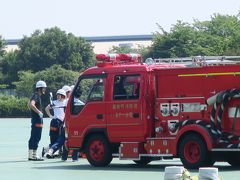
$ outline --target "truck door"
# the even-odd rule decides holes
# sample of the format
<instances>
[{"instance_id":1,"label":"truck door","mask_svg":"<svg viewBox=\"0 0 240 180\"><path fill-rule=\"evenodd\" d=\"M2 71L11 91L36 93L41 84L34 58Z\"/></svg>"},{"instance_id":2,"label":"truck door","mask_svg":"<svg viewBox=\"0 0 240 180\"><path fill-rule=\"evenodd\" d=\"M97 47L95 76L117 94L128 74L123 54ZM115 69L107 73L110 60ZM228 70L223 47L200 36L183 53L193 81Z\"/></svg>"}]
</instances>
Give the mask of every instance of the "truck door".
<instances>
[{"instance_id":1,"label":"truck door","mask_svg":"<svg viewBox=\"0 0 240 180\"><path fill-rule=\"evenodd\" d=\"M95 129L104 129L106 125L105 116L105 112L104 97L104 90L106 82L105 75L84 75L86 76L81 76L74 89L72 93L71 99L70 110L70 114L67 114L67 120L69 131L69 136L71 136L72 141L76 141L74 142L71 143L78 145L81 142L84 135L87 131Z\"/></svg>"},{"instance_id":2,"label":"truck door","mask_svg":"<svg viewBox=\"0 0 240 180\"><path fill-rule=\"evenodd\" d=\"M141 90L143 86L143 81L139 79L141 79L141 75L137 74L132 75L116 75L112 77L113 86L111 94L113 99L107 104L107 127L109 138L113 141L118 141L118 139L121 141L136 141L144 139L144 125L142 117L142 95L141 97L142 92Z\"/></svg>"}]
</instances>

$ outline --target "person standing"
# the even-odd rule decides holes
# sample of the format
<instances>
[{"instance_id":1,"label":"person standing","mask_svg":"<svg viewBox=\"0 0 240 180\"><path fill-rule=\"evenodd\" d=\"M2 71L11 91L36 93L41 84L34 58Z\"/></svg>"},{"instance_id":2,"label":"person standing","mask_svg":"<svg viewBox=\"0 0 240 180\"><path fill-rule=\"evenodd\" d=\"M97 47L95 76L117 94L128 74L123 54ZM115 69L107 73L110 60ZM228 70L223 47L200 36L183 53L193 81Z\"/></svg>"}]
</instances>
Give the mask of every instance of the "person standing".
<instances>
[{"instance_id":1,"label":"person standing","mask_svg":"<svg viewBox=\"0 0 240 180\"><path fill-rule=\"evenodd\" d=\"M66 98L66 93L63 89L59 89L56 94L57 94L57 100L55 100L45 108L45 110L48 116L52 119L50 123L50 129L49 133L50 139L50 143L49 147L50 147L55 143L58 138L60 134L60 129L63 124L64 118L65 118L65 114L66 102L67 102L65 98ZM50 114L50 109L53 109L53 115L54 113L53 117L51 113Z\"/></svg>"},{"instance_id":2,"label":"person standing","mask_svg":"<svg viewBox=\"0 0 240 180\"><path fill-rule=\"evenodd\" d=\"M42 161L44 160L37 155L37 150L39 142L41 139L42 130L43 124L43 116L42 109L41 96L45 94L47 86L45 82L41 80L36 83L36 89L34 93L30 99L28 103L28 106L31 112L31 133L30 138L28 142L28 150L29 148L28 156L28 160L31 161Z\"/></svg>"},{"instance_id":3,"label":"person standing","mask_svg":"<svg viewBox=\"0 0 240 180\"><path fill-rule=\"evenodd\" d=\"M58 150L63 146L63 150L61 159L64 161L66 161L68 157L69 152L65 146L64 147L65 137L65 129L64 124L62 128L61 127L61 131L60 135L56 141L50 148L46 154L47 159L54 158L54 153ZM66 105L68 101L72 91L72 88L70 86L66 85L65 84L62 88L66 93ZM73 150L72 153L72 160L77 162L79 154L78 150Z\"/></svg>"}]
</instances>

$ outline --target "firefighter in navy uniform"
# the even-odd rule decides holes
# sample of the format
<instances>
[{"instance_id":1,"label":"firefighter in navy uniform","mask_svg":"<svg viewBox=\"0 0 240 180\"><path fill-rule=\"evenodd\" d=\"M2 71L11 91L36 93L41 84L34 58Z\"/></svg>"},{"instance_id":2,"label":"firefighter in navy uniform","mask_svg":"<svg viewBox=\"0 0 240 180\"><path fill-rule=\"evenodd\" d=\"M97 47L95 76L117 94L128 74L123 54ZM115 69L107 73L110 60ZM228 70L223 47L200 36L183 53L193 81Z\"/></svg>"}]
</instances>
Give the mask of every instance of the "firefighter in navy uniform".
<instances>
[{"instance_id":1,"label":"firefighter in navy uniform","mask_svg":"<svg viewBox=\"0 0 240 180\"><path fill-rule=\"evenodd\" d=\"M45 82L40 80L36 84L36 90L34 94L32 96L28 104L28 106L31 111L31 134L30 138L28 142L29 153L28 154L28 160L33 161L42 161L44 160L37 155L37 150L39 142L41 139L42 130L43 124L43 116L42 109L41 96L45 94L47 86Z\"/></svg>"}]
</instances>

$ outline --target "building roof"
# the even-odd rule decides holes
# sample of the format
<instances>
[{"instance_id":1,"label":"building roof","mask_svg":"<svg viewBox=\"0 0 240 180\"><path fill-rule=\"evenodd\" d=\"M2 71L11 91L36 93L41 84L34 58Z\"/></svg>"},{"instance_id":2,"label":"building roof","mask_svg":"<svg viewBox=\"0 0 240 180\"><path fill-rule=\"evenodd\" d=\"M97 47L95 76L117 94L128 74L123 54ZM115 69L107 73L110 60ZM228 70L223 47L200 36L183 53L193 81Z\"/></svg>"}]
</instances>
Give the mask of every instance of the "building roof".
<instances>
[{"instance_id":1,"label":"building roof","mask_svg":"<svg viewBox=\"0 0 240 180\"><path fill-rule=\"evenodd\" d=\"M91 42L107 42L124 41L151 41L153 39L153 35L123 35L119 36L99 36L85 37L81 37L84 38L86 41ZM7 39L6 42L7 45L17 45L19 43L21 39Z\"/></svg>"}]
</instances>

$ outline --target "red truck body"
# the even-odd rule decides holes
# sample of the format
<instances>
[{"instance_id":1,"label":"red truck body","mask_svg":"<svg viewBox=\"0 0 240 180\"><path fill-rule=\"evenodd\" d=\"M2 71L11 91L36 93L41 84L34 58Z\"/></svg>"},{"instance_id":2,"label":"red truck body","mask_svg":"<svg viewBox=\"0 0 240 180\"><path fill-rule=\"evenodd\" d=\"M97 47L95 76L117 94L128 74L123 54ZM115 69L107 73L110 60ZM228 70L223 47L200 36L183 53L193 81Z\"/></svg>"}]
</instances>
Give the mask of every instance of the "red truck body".
<instances>
[{"instance_id":1,"label":"red truck body","mask_svg":"<svg viewBox=\"0 0 240 180\"><path fill-rule=\"evenodd\" d=\"M70 98L66 111L66 122L67 146L71 149L77 149L86 154L88 161L94 166L105 166L109 164L114 156L123 159L131 159L138 164L146 164L154 160L158 160L162 158L180 158L185 167L192 168L211 165L216 161L226 161L233 165L240 165L240 98L240 64L234 63L207 64L199 66L182 63L173 64L164 62L150 65L140 62L140 57L131 55L97 55L98 66L86 70L81 74ZM76 99L81 100L81 104L75 102Z\"/></svg>"}]
</instances>

